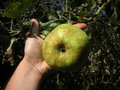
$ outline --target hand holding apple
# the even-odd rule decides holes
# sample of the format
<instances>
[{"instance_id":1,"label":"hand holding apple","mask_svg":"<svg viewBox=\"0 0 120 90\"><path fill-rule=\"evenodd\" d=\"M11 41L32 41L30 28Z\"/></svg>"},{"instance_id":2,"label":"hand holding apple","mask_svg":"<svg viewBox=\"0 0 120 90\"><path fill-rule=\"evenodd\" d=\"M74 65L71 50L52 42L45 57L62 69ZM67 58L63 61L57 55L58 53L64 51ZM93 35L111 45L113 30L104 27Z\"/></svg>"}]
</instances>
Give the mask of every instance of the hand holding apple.
<instances>
[{"instance_id":1,"label":"hand holding apple","mask_svg":"<svg viewBox=\"0 0 120 90\"><path fill-rule=\"evenodd\" d=\"M56 68L68 67L72 65L72 63L76 62L78 58L77 53L77 52L81 52L83 51L82 46L84 49L84 43L86 46L86 34L82 32L79 32L79 28L76 27L68 24L61 25L56 28L53 32L49 34L45 41L41 38L36 35L39 35L39 24L37 20L36 19L32 19L31 21L32 27L30 31L25 35L27 35L27 39L25 44L25 48L24 52L25 52L23 60L20 63L12 76L5 89L6 90L28 90L35 90L38 88L39 82L47 71L51 69L51 67ZM79 45L81 46L77 45L79 40L80 40L84 40L80 42L83 44ZM77 24L78 27L83 28L85 27L85 24L81 26ZM83 36L80 39L79 35ZM44 60L43 55L44 54L44 56L46 60ZM42 44L45 47L43 48L42 48ZM44 53L42 53L42 49L43 50ZM50 47L52 46L56 46L54 47ZM54 49L52 50L51 48L52 48ZM77 36L78 38L75 37ZM84 41L85 39L85 43ZM29 86L28 84L29 82ZM80 49L82 50L79 50Z\"/></svg>"}]
</instances>

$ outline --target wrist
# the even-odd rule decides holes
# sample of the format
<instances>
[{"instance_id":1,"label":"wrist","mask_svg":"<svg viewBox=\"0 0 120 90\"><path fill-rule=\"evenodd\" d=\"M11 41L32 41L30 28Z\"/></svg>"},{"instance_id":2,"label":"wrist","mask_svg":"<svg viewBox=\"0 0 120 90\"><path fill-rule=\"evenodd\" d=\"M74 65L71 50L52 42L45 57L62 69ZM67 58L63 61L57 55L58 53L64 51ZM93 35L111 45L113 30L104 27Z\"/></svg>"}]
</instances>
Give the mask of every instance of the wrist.
<instances>
[{"instance_id":1,"label":"wrist","mask_svg":"<svg viewBox=\"0 0 120 90\"><path fill-rule=\"evenodd\" d=\"M36 90L37 87L39 83L43 76L43 74L38 71L30 64L29 63L27 60L23 59L18 66L10 80L8 84L7 85L6 89L4 90ZM29 87L28 85L29 82Z\"/></svg>"}]
</instances>

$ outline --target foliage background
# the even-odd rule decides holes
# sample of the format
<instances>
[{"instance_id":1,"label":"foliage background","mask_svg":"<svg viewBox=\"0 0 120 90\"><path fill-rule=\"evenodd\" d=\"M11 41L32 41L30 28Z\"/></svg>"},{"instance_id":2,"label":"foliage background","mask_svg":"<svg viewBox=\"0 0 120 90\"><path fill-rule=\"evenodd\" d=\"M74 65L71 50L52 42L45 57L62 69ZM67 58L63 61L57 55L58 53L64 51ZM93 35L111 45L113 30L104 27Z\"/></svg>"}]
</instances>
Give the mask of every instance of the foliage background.
<instances>
[{"instance_id":1,"label":"foliage background","mask_svg":"<svg viewBox=\"0 0 120 90\"><path fill-rule=\"evenodd\" d=\"M7 83L14 71L17 66L22 59L24 55L23 51L24 51L25 34L30 28L30 24L29 22L31 18L35 18L40 22L41 26L41 30L40 37L45 38L48 34L54 28L59 24L68 22L74 24L74 23L83 22L87 24L88 26L86 30L85 30L89 36L90 40L88 50L88 56L87 58L88 62L84 67L83 69L77 72L68 72L54 71L48 72L48 73L44 78L42 82L42 84L40 88L42 90L97 90L102 90L100 89L107 90L119 90L120 88L120 1L118 0L10 0L4 1L6 0L1 0L0 3L0 89L3 89L6 85Z\"/></svg>"}]
</instances>

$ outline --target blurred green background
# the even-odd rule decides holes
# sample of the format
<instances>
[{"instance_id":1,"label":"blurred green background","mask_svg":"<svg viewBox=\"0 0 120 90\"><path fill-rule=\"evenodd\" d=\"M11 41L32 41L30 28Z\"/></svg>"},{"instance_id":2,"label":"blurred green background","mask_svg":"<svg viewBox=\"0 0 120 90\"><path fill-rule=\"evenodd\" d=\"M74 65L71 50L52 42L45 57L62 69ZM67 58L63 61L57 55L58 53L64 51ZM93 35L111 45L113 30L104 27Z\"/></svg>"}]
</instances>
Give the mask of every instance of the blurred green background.
<instances>
[{"instance_id":1,"label":"blurred green background","mask_svg":"<svg viewBox=\"0 0 120 90\"><path fill-rule=\"evenodd\" d=\"M31 18L36 18L39 22L41 24L41 28L40 37L44 39L55 27L63 23L71 23L73 24L81 22L85 23L89 26L85 29L85 31L89 36L90 41L88 49L88 55L87 59L88 61L84 67L84 68L77 72L72 72L52 71L48 72L44 78L41 85L40 90L119 90L120 88L120 0L10 0L4 1L6 0L0 0L0 90L4 89L7 83L17 66L22 59L24 55L24 47L25 37L26 31L27 33L30 28L30 22L29 22Z\"/></svg>"}]
</instances>

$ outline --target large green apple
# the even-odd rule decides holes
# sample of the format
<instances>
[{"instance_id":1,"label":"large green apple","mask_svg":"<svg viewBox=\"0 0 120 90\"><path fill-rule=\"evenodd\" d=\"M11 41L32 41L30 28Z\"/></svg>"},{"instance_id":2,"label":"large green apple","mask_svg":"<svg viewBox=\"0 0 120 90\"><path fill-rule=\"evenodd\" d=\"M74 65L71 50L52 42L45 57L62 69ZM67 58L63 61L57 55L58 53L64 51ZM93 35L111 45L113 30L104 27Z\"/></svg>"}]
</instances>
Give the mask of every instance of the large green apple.
<instances>
[{"instance_id":1,"label":"large green apple","mask_svg":"<svg viewBox=\"0 0 120 90\"><path fill-rule=\"evenodd\" d=\"M83 66L83 64L84 60L81 60L81 55L83 55L83 53L88 42L88 37L86 33L82 30L77 27L72 25L73 24L62 24L58 26L49 34L48 35L45 39L43 45L43 56L45 60L48 64L50 66L54 69L72 69L77 67L78 68L82 66Z\"/></svg>"}]
</instances>

